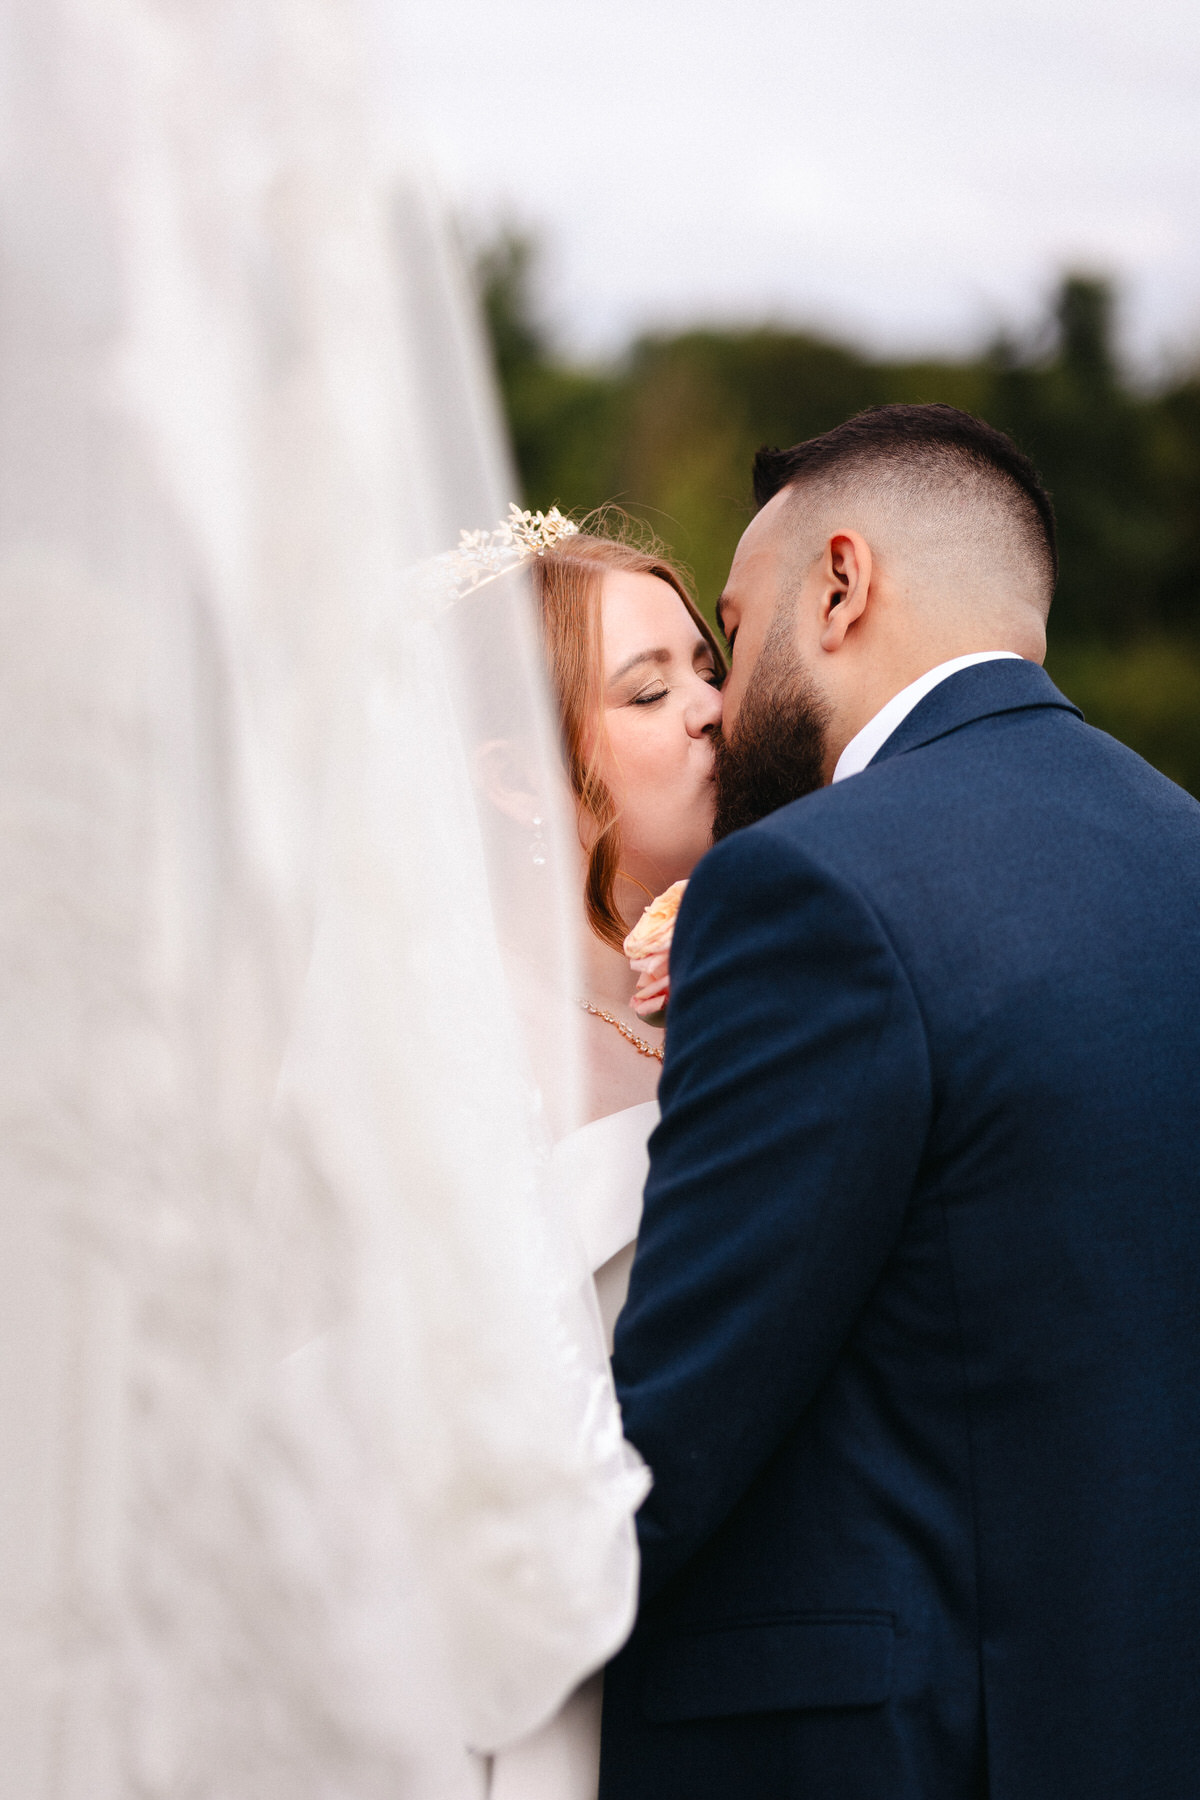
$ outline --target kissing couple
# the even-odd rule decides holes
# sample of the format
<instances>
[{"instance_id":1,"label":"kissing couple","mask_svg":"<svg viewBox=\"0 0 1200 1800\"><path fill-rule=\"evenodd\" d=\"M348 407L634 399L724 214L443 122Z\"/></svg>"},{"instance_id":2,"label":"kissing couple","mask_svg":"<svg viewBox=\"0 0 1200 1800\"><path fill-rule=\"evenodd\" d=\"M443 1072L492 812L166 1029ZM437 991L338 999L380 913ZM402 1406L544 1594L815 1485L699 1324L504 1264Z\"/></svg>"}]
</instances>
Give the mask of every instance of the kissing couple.
<instances>
[{"instance_id":1,"label":"kissing couple","mask_svg":"<svg viewBox=\"0 0 1200 1800\"><path fill-rule=\"evenodd\" d=\"M1191 1800L1200 1794L1200 806L1082 716L1041 669L1057 565L1052 505L1030 461L1000 432L952 407L883 406L754 466L757 505L718 605L730 665L670 563L581 532L549 547L532 568L580 828L592 1117L569 1142L626 1432L654 1478L637 1520L642 1593L631 1639L598 1681L580 1690L545 1731L492 1759L491 1793L511 1799L674 1800ZM665 1037L633 1012L621 941L647 894L682 879Z\"/></svg>"}]
</instances>

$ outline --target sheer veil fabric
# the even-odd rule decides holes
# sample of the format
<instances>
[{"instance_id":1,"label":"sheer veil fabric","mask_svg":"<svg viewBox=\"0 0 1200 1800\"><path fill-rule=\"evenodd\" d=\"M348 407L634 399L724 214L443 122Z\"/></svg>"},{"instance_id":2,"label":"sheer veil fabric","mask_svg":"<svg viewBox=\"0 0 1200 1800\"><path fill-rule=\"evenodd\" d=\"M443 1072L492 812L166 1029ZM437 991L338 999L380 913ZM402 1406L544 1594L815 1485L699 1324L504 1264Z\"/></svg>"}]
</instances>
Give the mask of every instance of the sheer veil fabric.
<instances>
[{"instance_id":1,"label":"sheer veil fabric","mask_svg":"<svg viewBox=\"0 0 1200 1800\"><path fill-rule=\"evenodd\" d=\"M453 1798L472 1791L466 1744L486 1749L535 1727L628 1629L637 1578L631 1518L646 1481L621 1439L587 1270L547 1179L549 1140L574 1122L571 836L521 571L465 594L448 543L501 513L509 488L492 395L452 243L428 194L387 167L373 146L356 18L348 0L3 0L0 160L0 547L3 1046L0 1050L0 1758L4 1791L25 1800Z\"/></svg>"}]
</instances>

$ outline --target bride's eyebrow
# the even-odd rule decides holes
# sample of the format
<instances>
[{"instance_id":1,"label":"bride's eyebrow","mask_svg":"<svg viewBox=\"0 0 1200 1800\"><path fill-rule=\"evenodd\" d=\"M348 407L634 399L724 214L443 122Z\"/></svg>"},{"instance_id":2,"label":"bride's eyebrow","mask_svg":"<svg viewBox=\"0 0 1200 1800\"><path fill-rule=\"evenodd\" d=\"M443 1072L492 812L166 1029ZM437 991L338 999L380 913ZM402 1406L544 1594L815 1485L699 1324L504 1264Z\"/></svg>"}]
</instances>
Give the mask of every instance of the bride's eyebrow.
<instances>
[{"instance_id":1,"label":"bride's eyebrow","mask_svg":"<svg viewBox=\"0 0 1200 1800\"><path fill-rule=\"evenodd\" d=\"M642 650L629 658L608 678L610 686L641 664L648 663L666 664L671 660L671 652L664 648Z\"/></svg>"}]
</instances>

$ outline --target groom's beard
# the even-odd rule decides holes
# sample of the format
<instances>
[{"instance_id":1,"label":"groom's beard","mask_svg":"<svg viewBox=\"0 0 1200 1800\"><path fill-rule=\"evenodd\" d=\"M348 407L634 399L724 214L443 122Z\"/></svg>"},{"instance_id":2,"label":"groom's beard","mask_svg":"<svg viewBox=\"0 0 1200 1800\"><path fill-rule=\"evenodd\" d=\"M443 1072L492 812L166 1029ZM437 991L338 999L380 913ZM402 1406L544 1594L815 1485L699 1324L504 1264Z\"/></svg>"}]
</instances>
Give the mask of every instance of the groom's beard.
<instances>
[{"instance_id":1,"label":"groom's beard","mask_svg":"<svg viewBox=\"0 0 1200 1800\"><path fill-rule=\"evenodd\" d=\"M823 786L828 705L815 683L795 658L791 648L789 618L786 644L771 631L730 737L718 732L714 741L716 806L713 832L714 842Z\"/></svg>"}]
</instances>

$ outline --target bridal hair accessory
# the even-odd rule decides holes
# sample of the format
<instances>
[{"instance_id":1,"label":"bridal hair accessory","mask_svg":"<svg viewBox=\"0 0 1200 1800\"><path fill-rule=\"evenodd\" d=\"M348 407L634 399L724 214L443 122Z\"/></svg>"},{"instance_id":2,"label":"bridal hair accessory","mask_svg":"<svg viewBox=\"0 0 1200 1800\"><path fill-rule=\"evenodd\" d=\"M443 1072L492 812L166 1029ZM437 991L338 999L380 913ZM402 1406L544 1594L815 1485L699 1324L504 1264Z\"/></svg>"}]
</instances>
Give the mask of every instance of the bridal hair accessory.
<instances>
[{"instance_id":1,"label":"bridal hair accessory","mask_svg":"<svg viewBox=\"0 0 1200 1800\"><path fill-rule=\"evenodd\" d=\"M624 952L639 979L631 1003L634 1010L646 1023L658 1026L664 1024L669 993L669 956L677 914L687 883L681 879L647 905L637 924L624 940Z\"/></svg>"},{"instance_id":2,"label":"bridal hair accessory","mask_svg":"<svg viewBox=\"0 0 1200 1800\"><path fill-rule=\"evenodd\" d=\"M509 520L499 528L502 532L506 532L529 553L541 556L560 539L579 534L579 526L563 515L557 507L552 507L548 513L523 511L514 503L510 503Z\"/></svg>"},{"instance_id":3,"label":"bridal hair accessory","mask_svg":"<svg viewBox=\"0 0 1200 1800\"><path fill-rule=\"evenodd\" d=\"M523 510L514 502L509 505L509 517L493 530L461 531L456 557L459 568L457 590L459 597L534 556L540 557L562 540L578 534L580 527L553 506L548 512Z\"/></svg>"}]
</instances>

